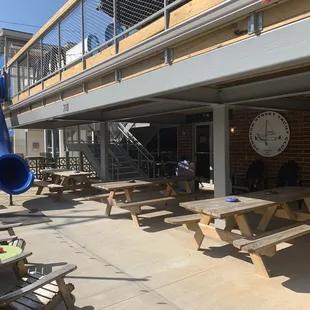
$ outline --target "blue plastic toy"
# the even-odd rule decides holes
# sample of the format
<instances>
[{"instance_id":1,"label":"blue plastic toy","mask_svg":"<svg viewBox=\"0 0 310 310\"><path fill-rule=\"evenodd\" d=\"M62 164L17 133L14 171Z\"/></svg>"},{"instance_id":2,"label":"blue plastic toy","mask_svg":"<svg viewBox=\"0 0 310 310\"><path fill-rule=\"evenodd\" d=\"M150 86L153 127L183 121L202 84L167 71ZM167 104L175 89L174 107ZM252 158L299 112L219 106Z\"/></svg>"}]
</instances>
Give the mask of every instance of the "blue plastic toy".
<instances>
[{"instance_id":1,"label":"blue plastic toy","mask_svg":"<svg viewBox=\"0 0 310 310\"><path fill-rule=\"evenodd\" d=\"M239 202L239 199L235 197L228 197L230 198L226 198L225 201L228 202L232 203L237 202Z\"/></svg>"}]
</instances>

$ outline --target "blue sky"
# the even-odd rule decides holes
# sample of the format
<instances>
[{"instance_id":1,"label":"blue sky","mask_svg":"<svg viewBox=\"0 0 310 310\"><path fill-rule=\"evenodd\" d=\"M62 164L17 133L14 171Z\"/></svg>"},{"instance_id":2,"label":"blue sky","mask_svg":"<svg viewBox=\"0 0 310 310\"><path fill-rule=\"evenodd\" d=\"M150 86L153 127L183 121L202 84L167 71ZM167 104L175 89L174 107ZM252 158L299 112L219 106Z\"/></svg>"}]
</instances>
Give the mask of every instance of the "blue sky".
<instances>
[{"instance_id":1,"label":"blue sky","mask_svg":"<svg viewBox=\"0 0 310 310\"><path fill-rule=\"evenodd\" d=\"M15 23L35 25L36 26L43 26L68 0L0 0L0 29L5 28L23 31L33 33L37 32L40 28L21 26L23 25L16 25L2 22L5 21Z\"/></svg>"}]
</instances>

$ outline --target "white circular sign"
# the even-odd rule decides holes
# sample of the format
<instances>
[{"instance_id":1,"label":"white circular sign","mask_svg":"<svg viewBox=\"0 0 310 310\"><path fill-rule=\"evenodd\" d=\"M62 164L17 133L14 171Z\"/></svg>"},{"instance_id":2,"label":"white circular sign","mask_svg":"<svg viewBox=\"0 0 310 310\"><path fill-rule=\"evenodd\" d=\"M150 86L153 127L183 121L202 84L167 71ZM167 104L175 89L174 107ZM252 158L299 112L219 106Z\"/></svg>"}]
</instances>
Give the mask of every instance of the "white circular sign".
<instances>
[{"instance_id":1,"label":"white circular sign","mask_svg":"<svg viewBox=\"0 0 310 310\"><path fill-rule=\"evenodd\" d=\"M284 151L288 144L290 139L290 130L289 125L286 119L280 114L276 112L271 111L267 111L258 115L253 121L250 126L249 135L250 144L257 153L265 157L272 157L276 156Z\"/></svg>"}]
</instances>

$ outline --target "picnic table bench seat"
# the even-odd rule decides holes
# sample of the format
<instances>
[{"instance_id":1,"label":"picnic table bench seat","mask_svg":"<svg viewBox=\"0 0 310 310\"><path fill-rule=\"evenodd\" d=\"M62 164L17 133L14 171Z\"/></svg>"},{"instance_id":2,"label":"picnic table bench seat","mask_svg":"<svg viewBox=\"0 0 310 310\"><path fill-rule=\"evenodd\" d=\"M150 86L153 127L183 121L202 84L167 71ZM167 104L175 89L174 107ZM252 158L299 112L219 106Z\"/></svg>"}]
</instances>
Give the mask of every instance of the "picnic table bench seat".
<instances>
[{"instance_id":1,"label":"picnic table bench seat","mask_svg":"<svg viewBox=\"0 0 310 310\"><path fill-rule=\"evenodd\" d=\"M60 189L62 189L65 187L59 184L55 184L48 181L38 180L40 179L35 179L34 183L32 183L36 186L41 187L46 187L50 189L50 191L56 191Z\"/></svg>"},{"instance_id":2,"label":"picnic table bench seat","mask_svg":"<svg viewBox=\"0 0 310 310\"><path fill-rule=\"evenodd\" d=\"M201 218L201 215L199 214L192 214L188 215L185 215L173 217L166 217L164 221L169 224L176 225L184 225L188 224L197 223L198 224Z\"/></svg>"},{"instance_id":3,"label":"picnic table bench seat","mask_svg":"<svg viewBox=\"0 0 310 310\"><path fill-rule=\"evenodd\" d=\"M170 201L175 201L176 197L169 196L167 197L162 197L153 199L138 201L131 202L119 203L118 202L117 207L124 209L126 209L130 211L131 215L133 221L136 226L140 227L140 224L138 216L141 212L141 207L146 206L154 206L162 204L165 204Z\"/></svg>"},{"instance_id":4,"label":"picnic table bench seat","mask_svg":"<svg viewBox=\"0 0 310 310\"><path fill-rule=\"evenodd\" d=\"M237 248L250 254L252 259L258 256L264 255L265 251L272 248L281 243L303 236L310 233L310 222L300 223L261 234L253 237L241 238L237 240L233 241L233 245ZM256 271L263 276L270 277L270 272L262 262L260 265L256 266ZM276 253L274 248L274 254Z\"/></svg>"},{"instance_id":5,"label":"picnic table bench seat","mask_svg":"<svg viewBox=\"0 0 310 310\"><path fill-rule=\"evenodd\" d=\"M1 224L0 222L0 231L7 231L10 236L15 236L15 233L13 228L19 227L23 225L23 223L19 223L7 224Z\"/></svg>"},{"instance_id":6,"label":"picnic table bench seat","mask_svg":"<svg viewBox=\"0 0 310 310\"><path fill-rule=\"evenodd\" d=\"M128 209L133 208L145 206L153 206L158 205L164 203L164 204L170 201L175 201L176 199L176 197L170 196L166 197L162 197L151 199L138 201L130 202L126 202L118 204L116 205L120 208Z\"/></svg>"}]
</instances>

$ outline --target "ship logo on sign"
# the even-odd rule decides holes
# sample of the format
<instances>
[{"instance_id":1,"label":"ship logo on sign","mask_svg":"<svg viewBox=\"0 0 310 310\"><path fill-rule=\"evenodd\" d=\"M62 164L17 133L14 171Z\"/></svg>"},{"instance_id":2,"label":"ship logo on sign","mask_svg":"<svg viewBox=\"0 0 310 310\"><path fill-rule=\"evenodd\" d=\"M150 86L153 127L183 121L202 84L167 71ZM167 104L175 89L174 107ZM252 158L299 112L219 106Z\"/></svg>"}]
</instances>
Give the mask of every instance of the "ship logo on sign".
<instances>
[{"instance_id":1,"label":"ship logo on sign","mask_svg":"<svg viewBox=\"0 0 310 310\"><path fill-rule=\"evenodd\" d=\"M249 137L250 143L254 150L259 154L266 157L271 157L276 156L285 150L289 142L290 138L290 129L287 120L280 114L276 112L271 111L267 111L260 114L254 119L250 127L249 133Z\"/></svg>"}]
</instances>

